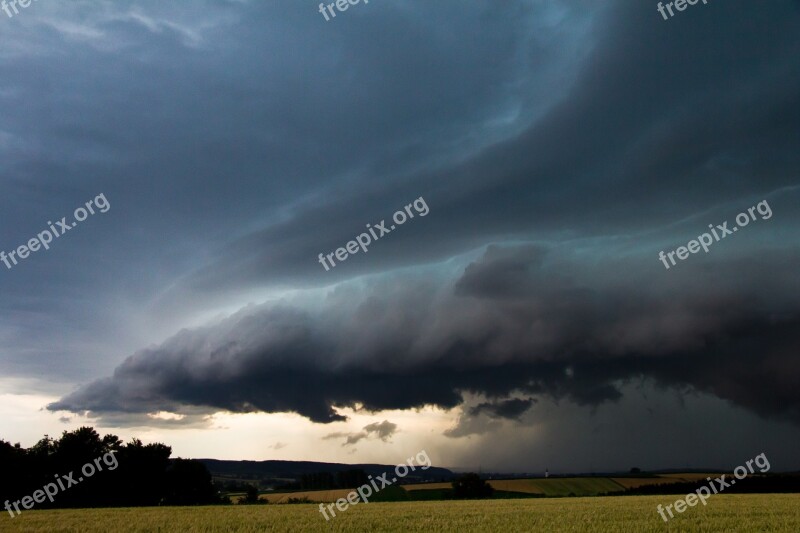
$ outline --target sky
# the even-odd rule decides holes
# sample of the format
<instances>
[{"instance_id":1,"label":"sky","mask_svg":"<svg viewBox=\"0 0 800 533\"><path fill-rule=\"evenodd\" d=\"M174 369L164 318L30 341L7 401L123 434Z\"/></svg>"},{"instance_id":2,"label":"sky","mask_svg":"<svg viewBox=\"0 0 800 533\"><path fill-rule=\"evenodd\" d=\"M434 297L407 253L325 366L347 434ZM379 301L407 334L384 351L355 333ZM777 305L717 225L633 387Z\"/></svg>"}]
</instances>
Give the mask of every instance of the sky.
<instances>
[{"instance_id":1,"label":"sky","mask_svg":"<svg viewBox=\"0 0 800 533\"><path fill-rule=\"evenodd\" d=\"M574 472L672 468L731 468L763 452L776 470L800 470L796 446L800 433L800 31L800 2L727 0L696 4L665 19L651 0L436 0L371 0L325 16L312 1L199 0L189 3L39 0L9 16L0 10L0 246L9 264L0 263L0 438L26 446L84 425L123 437L170 444L176 457L399 463L425 449L435 466L513 472Z\"/></svg>"}]
</instances>

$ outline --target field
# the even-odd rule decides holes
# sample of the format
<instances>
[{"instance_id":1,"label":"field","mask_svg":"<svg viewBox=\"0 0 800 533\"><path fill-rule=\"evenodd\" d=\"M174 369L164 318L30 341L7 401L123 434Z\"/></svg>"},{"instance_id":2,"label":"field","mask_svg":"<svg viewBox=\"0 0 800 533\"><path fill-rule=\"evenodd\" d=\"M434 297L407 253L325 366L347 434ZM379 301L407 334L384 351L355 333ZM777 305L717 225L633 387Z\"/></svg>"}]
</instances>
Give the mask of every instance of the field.
<instances>
[{"instance_id":1,"label":"field","mask_svg":"<svg viewBox=\"0 0 800 533\"><path fill-rule=\"evenodd\" d=\"M495 490L531 494L542 494L548 496L567 496L571 494L577 496L587 496L610 492L620 492L625 488L609 478L601 477L594 478L590 477L577 477L573 478L553 478L545 479L541 478L500 480L489 480L488 482ZM431 483L429 484L407 485L402 487L408 491L415 491L431 489L449 489L453 486L449 483ZM674 480L661 480L662 483L674 482Z\"/></svg>"},{"instance_id":2,"label":"field","mask_svg":"<svg viewBox=\"0 0 800 533\"><path fill-rule=\"evenodd\" d=\"M285 503L291 498L306 498L310 501L315 502L333 502L340 498L346 497L353 489L335 489L333 490L311 491L306 491L287 493L265 494L260 494L260 499L265 499L271 504L276 503L280 504Z\"/></svg>"},{"instance_id":3,"label":"field","mask_svg":"<svg viewBox=\"0 0 800 533\"><path fill-rule=\"evenodd\" d=\"M487 482L495 489L497 498L543 496L552 497L575 496L594 496L610 493L622 492L626 489L656 484L667 484L704 479L710 474L685 473L662 475L651 477L564 477L491 480ZM453 487L449 481L399 486L395 485L380 492L374 499L386 502L412 500L437 500L446 499L446 494ZM283 493L264 492L259 496L270 503L287 503L288 498L305 498L312 502L333 502L348 495L354 489L336 489L334 490L300 491ZM229 494L234 502L245 495L242 493Z\"/></svg>"},{"instance_id":4,"label":"field","mask_svg":"<svg viewBox=\"0 0 800 533\"><path fill-rule=\"evenodd\" d=\"M410 491L426 490L435 489L452 489L452 483L448 482L439 482L437 483L424 483L420 484L406 485L402 486L405 490Z\"/></svg>"},{"instance_id":5,"label":"field","mask_svg":"<svg viewBox=\"0 0 800 533\"><path fill-rule=\"evenodd\" d=\"M666 525L656 512L656 505L674 501L674 497L649 496L467 501L375 503L357 505L325 523L316 505L282 505L81 510L27 511L15 519L7 517L0 522L0 531L37 533L174 532L231 532L240 533L306 531L374 531L499 532L516 531L557 532L561 531L617 533L709 532L713 531L795 533L800 530L800 495L714 495L705 507L692 507Z\"/></svg>"},{"instance_id":6,"label":"field","mask_svg":"<svg viewBox=\"0 0 800 533\"><path fill-rule=\"evenodd\" d=\"M644 486L661 484L665 484L685 481L685 479L679 478L650 477L652 478L610 478L614 481L626 489L631 488L636 488Z\"/></svg>"},{"instance_id":7,"label":"field","mask_svg":"<svg viewBox=\"0 0 800 533\"><path fill-rule=\"evenodd\" d=\"M709 476L715 476L720 475L713 473L679 473L675 474L660 474L659 477L669 479L675 479L681 481L694 481L706 479Z\"/></svg>"},{"instance_id":8,"label":"field","mask_svg":"<svg viewBox=\"0 0 800 533\"><path fill-rule=\"evenodd\" d=\"M608 492L618 492L624 490L621 486L608 478L598 477L584 477L580 478L557 478L526 480L513 480L524 482L535 482L535 486L539 488L547 496L565 496L569 495L582 496L586 496L595 495Z\"/></svg>"},{"instance_id":9,"label":"field","mask_svg":"<svg viewBox=\"0 0 800 533\"><path fill-rule=\"evenodd\" d=\"M488 480L489 484L497 491L517 492L528 494L539 494L551 497L564 496L592 496L605 493L621 492L626 489L655 484L667 484L697 479L704 479L708 474L679 474L667 476L630 478L587 477L543 478L499 480ZM451 483L430 483L402 486L406 490L412 492L431 489L451 489Z\"/></svg>"}]
</instances>

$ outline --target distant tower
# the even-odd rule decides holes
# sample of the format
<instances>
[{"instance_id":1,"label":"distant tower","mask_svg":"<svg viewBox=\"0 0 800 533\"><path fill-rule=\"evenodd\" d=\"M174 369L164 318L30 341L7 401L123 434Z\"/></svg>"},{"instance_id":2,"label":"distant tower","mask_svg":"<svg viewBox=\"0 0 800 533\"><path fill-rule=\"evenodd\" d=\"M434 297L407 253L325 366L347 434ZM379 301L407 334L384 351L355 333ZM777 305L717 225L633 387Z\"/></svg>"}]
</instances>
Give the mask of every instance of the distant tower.
<instances>
[{"instance_id":1,"label":"distant tower","mask_svg":"<svg viewBox=\"0 0 800 533\"><path fill-rule=\"evenodd\" d=\"M547 468L546 469L545 474L545 478L549 478L549 472Z\"/></svg>"}]
</instances>

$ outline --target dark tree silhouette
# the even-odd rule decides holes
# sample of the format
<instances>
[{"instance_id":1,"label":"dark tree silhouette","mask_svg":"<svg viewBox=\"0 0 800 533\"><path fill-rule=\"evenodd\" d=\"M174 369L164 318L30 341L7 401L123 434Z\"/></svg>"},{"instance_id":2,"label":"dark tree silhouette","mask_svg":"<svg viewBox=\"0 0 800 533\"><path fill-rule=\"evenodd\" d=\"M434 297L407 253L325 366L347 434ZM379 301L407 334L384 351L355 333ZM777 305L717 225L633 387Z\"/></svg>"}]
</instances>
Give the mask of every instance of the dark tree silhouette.
<instances>
[{"instance_id":1,"label":"dark tree silhouette","mask_svg":"<svg viewBox=\"0 0 800 533\"><path fill-rule=\"evenodd\" d=\"M302 475L300 482L300 488L308 490L324 490L342 488L356 488L369 482L368 476L364 470L360 469L350 469L337 472L335 476L330 472L321 472Z\"/></svg>"},{"instance_id":2,"label":"dark tree silhouette","mask_svg":"<svg viewBox=\"0 0 800 533\"><path fill-rule=\"evenodd\" d=\"M452 482L453 490L453 498L458 499L478 499L489 498L494 494L494 489L476 473L468 473L459 477Z\"/></svg>"},{"instance_id":3,"label":"dark tree silhouette","mask_svg":"<svg viewBox=\"0 0 800 533\"><path fill-rule=\"evenodd\" d=\"M47 500L36 504L36 508L44 508L157 505L161 503L184 505L221 503L211 482L211 475L201 462L179 459L170 461L171 447L159 443L144 445L137 438L125 445L115 434L102 437L91 427L82 427L70 432L64 432L60 439L56 440L46 435L29 449L0 440L0 464L3 468L3 474L0 478L0 503L5 501L16 502L60 478L71 473L77 483L56 493L53 503ZM86 464L86 473L81 472Z\"/></svg>"},{"instance_id":4,"label":"dark tree silhouette","mask_svg":"<svg viewBox=\"0 0 800 533\"><path fill-rule=\"evenodd\" d=\"M335 481L333 474L329 472L321 472L317 473L309 474L301 476L301 488L309 490L324 490L338 488Z\"/></svg>"},{"instance_id":5,"label":"dark tree silhouette","mask_svg":"<svg viewBox=\"0 0 800 533\"><path fill-rule=\"evenodd\" d=\"M361 469L351 469L349 470L337 472L337 482L338 488L356 488L369 483L368 477L365 471Z\"/></svg>"},{"instance_id":6,"label":"dark tree silhouette","mask_svg":"<svg viewBox=\"0 0 800 533\"><path fill-rule=\"evenodd\" d=\"M173 461L166 474L166 492L162 501L162 505L190 505L219 503L219 499L216 491L212 483L212 478L206 467L199 461L179 459Z\"/></svg>"},{"instance_id":7,"label":"dark tree silhouette","mask_svg":"<svg viewBox=\"0 0 800 533\"><path fill-rule=\"evenodd\" d=\"M247 504L256 504L260 503L259 500L259 495L257 487L248 484L246 488L246 496L238 503Z\"/></svg>"}]
</instances>

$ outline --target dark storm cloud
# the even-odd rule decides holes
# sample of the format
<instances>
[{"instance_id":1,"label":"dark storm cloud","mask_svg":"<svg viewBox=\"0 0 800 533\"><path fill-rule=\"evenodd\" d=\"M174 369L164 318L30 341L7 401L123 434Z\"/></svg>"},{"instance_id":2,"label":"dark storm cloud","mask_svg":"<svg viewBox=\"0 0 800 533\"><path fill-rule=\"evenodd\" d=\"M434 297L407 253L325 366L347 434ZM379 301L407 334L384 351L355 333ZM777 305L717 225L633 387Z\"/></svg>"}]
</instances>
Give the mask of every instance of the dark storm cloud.
<instances>
[{"instance_id":1,"label":"dark storm cloud","mask_svg":"<svg viewBox=\"0 0 800 533\"><path fill-rule=\"evenodd\" d=\"M460 405L465 391L496 399L477 410L509 418L524 411L525 401L503 400L516 391L568 399L587 406L620 399L619 383L644 376L664 385L705 391L766 416L781 417L800 424L800 397L796 386L798 337L791 332L800 325L800 302L796 293L786 293L783 283L793 275L799 251L764 253L759 260L773 265L756 288L740 287L741 273L750 270L754 260L730 258L711 269L700 263L684 270L687 292L672 293L671 281L682 274L664 271L655 258L636 261L654 263L657 275L646 285L608 268L588 268L563 251L527 245L514 247L490 247L453 285L439 284L418 275L395 276L385 280L341 286L314 312L287 304L247 308L216 326L181 332L161 346L136 353L119 366L112 377L92 383L48 407L52 410L90 411L95 415L118 412L180 411L185 406L236 411L294 411L320 423L343 419L333 408L363 405L364 410L403 409L433 405L449 408ZM508 275L519 289L515 294L493 281Z\"/></svg>"},{"instance_id":2,"label":"dark storm cloud","mask_svg":"<svg viewBox=\"0 0 800 533\"><path fill-rule=\"evenodd\" d=\"M499 235L548 238L583 236L659 227L713 206L798 183L796 170L800 165L800 69L796 60L800 47L795 28L800 21L800 12L794 3L779 1L754 9L752 2L737 1L703 7L680 19L664 22L651 4L626 2L608 4L588 37L595 47L580 64L573 83L561 86L559 98L527 129L458 163L437 170L427 166L400 183L375 173L380 180L365 191L330 199L323 205L300 207L284 222L246 236L191 278L191 287L213 290L243 283L271 283L286 278L322 283L393 266L446 257L473 245L483 244ZM378 253L355 257L345 266L320 278L320 266L311 259L319 252L329 252L361 230L366 223L386 218L399 207L423 194L433 212L423 227L403 228ZM319 228L312 236L306 229Z\"/></svg>"},{"instance_id":3,"label":"dark storm cloud","mask_svg":"<svg viewBox=\"0 0 800 533\"><path fill-rule=\"evenodd\" d=\"M499 419L511 420L519 423L523 422L522 417L538 400L534 398L513 398L488 402L482 402L470 406L469 398L465 398L463 409L454 426L444 431L444 435L453 438L465 437L473 435L480 435L500 430L503 426Z\"/></svg>"},{"instance_id":4,"label":"dark storm cloud","mask_svg":"<svg viewBox=\"0 0 800 533\"><path fill-rule=\"evenodd\" d=\"M494 418L520 419L518 418L531 407L536 400L531 398L524 399L515 398L496 402L484 402L477 405L470 409L470 415L475 416L485 413Z\"/></svg>"},{"instance_id":5,"label":"dark storm cloud","mask_svg":"<svg viewBox=\"0 0 800 533\"><path fill-rule=\"evenodd\" d=\"M426 5L384 1L326 24L313 4L297 2L200 2L189 4L150 2L107 2L43 3L4 23L0 46L0 246L5 250L23 243L47 222L102 191L113 201L113 213L75 239L33 259L10 275L0 276L4 320L0 332L12 354L3 364L9 374L40 376L51 371L59 379L112 371L112 357L163 339L187 323L196 312L242 299L226 290L293 282L294 286L322 285L314 258L346 234L394 211L409 175L447 162L506 136L540 106L553 101L552 86L578 68L571 55L587 48L588 1L565 8L544 2L512 3L444 1ZM397 259L390 254L372 267Z\"/></svg>"},{"instance_id":6,"label":"dark storm cloud","mask_svg":"<svg viewBox=\"0 0 800 533\"><path fill-rule=\"evenodd\" d=\"M551 35L530 37L530 27L552 8L519 3L497 8L494 2L438 2L427 6L385 1L326 25L313 4L297 2L199 2L184 5L155 2L109 2L41 3L3 24L0 54L0 250L21 245L50 221L103 191L115 206L109 217L0 278L2 292L0 333L11 354L2 362L6 374L77 378L87 373L110 373L116 357L169 336L199 311L242 299L223 288L262 286L292 279L297 287L323 283L307 264L347 229L367 223L363 202L373 195L397 208L393 190L412 170L446 161L472 148L488 144L497 133L478 128L548 90L549 81L530 77L528 58L533 54L541 71L570 70L557 60L582 36L542 25ZM294 220L291 232L283 229L287 220ZM204 298L215 289L219 300Z\"/></svg>"}]
</instances>

